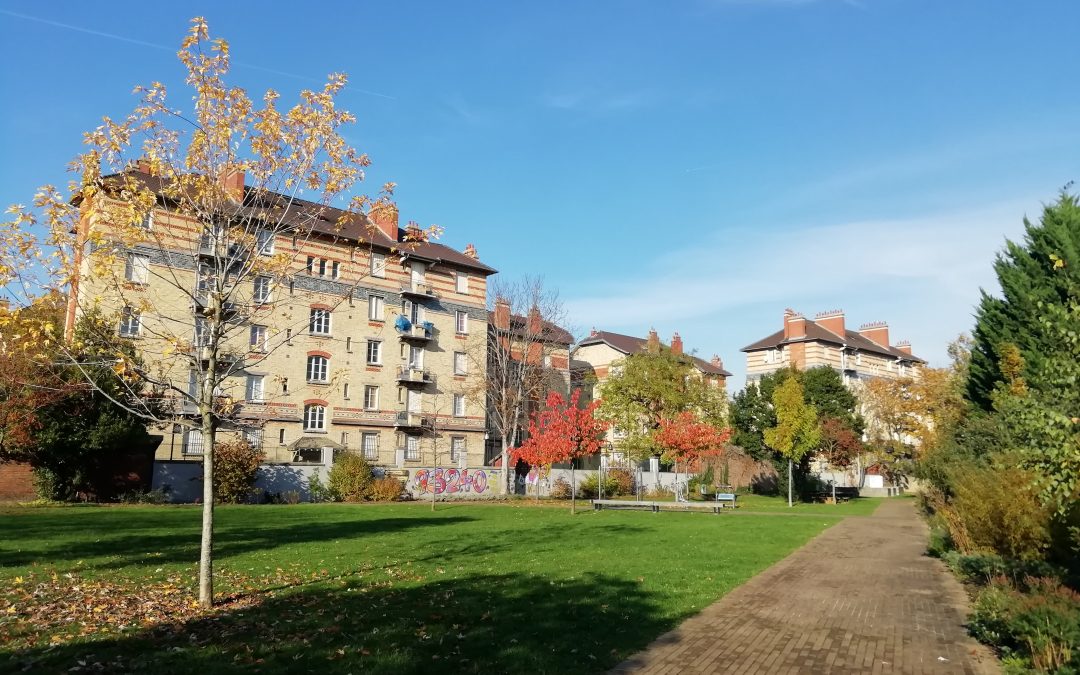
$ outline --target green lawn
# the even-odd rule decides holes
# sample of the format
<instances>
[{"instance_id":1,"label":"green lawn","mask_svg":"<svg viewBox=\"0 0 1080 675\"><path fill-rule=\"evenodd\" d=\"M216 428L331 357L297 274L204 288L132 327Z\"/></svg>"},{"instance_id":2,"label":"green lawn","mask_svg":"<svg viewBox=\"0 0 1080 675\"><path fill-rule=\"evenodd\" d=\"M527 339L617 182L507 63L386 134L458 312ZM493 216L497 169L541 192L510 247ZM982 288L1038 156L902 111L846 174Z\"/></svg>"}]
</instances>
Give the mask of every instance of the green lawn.
<instances>
[{"instance_id":1,"label":"green lawn","mask_svg":"<svg viewBox=\"0 0 1080 675\"><path fill-rule=\"evenodd\" d=\"M433 514L425 504L239 506L218 508L217 553L218 592L233 599L210 615L191 609L200 515L197 507L83 507L0 510L0 669L52 672L98 668L166 673L265 672L373 673L468 672L602 672L850 513L868 513L877 502L858 507L807 505L796 508L814 517L762 517L700 513L586 512L573 516L564 508L443 504ZM783 512L778 500L755 497L746 499L747 508Z\"/></svg>"}]
</instances>

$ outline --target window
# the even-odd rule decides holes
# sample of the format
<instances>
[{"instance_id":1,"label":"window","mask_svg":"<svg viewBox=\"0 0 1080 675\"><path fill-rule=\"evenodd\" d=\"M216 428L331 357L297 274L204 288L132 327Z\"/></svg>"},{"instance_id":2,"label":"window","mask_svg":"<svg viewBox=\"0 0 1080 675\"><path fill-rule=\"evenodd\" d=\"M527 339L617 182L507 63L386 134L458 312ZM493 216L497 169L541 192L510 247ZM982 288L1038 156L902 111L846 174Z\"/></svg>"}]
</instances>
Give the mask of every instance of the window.
<instances>
[{"instance_id":1,"label":"window","mask_svg":"<svg viewBox=\"0 0 1080 675\"><path fill-rule=\"evenodd\" d=\"M307 367L307 378L309 382L314 382L325 383L328 378L328 358L318 355L308 356Z\"/></svg>"},{"instance_id":2,"label":"window","mask_svg":"<svg viewBox=\"0 0 1080 675\"><path fill-rule=\"evenodd\" d=\"M319 276L326 277L327 267L327 261L324 257L319 260Z\"/></svg>"},{"instance_id":3,"label":"window","mask_svg":"<svg viewBox=\"0 0 1080 675\"><path fill-rule=\"evenodd\" d=\"M454 394L453 399L453 415L456 417L465 417L465 397L461 394Z\"/></svg>"},{"instance_id":4,"label":"window","mask_svg":"<svg viewBox=\"0 0 1080 675\"><path fill-rule=\"evenodd\" d=\"M149 230L152 228L153 222L153 211L151 210L145 214L141 220L136 224L143 229Z\"/></svg>"},{"instance_id":5,"label":"window","mask_svg":"<svg viewBox=\"0 0 1080 675\"><path fill-rule=\"evenodd\" d=\"M187 455L203 455L203 440L201 430L197 429L188 429L184 434L182 446L182 454Z\"/></svg>"},{"instance_id":6,"label":"window","mask_svg":"<svg viewBox=\"0 0 1080 675\"><path fill-rule=\"evenodd\" d=\"M468 334L468 314L464 311L456 311L456 332L459 334Z\"/></svg>"},{"instance_id":7,"label":"window","mask_svg":"<svg viewBox=\"0 0 1080 675\"><path fill-rule=\"evenodd\" d=\"M211 340L211 336L208 324L206 318L198 315L195 319L194 330L194 343L196 347L205 347L209 345Z\"/></svg>"},{"instance_id":8,"label":"window","mask_svg":"<svg viewBox=\"0 0 1080 675\"><path fill-rule=\"evenodd\" d=\"M213 272L211 267L205 263L200 263L198 267L197 276L197 293L201 294L210 291L213 285Z\"/></svg>"},{"instance_id":9,"label":"window","mask_svg":"<svg viewBox=\"0 0 1080 675\"><path fill-rule=\"evenodd\" d=\"M856 356L855 361L856 365L862 365L862 354L860 353L856 353Z\"/></svg>"},{"instance_id":10,"label":"window","mask_svg":"<svg viewBox=\"0 0 1080 675\"><path fill-rule=\"evenodd\" d=\"M362 448L364 458L368 460L377 460L379 456L379 433L366 432L362 434Z\"/></svg>"},{"instance_id":11,"label":"window","mask_svg":"<svg viewBox=\"0 0 1080 675\"><path fill-rule=\"evenodd\" d=\"M279 444L284 445L285 443L285 430L286 429L283 428L279 429Z\"/></svg>"},{"instance_id":12,"label":"window","mask_svg":"<svg viewBox=\"0 0 1080 675\"><path fill-rule=\"evenodd\" d=\"M288 386L288 378L286 377L281 378L282 394L288 394L289 391Z\"/></svg>"},{"instance_id":13,"label":"window","mask_svg":"<svg viewBox=\"0 0 1080 675\"><path fill-rule=\"evenodd\" d=\"M148 256L137 254L130 254L128 258L125 273L126 280L135 283L142 284L146 284L148 280L149 264L149 260Z\"/></svg>"},{"instance_id":14,"label":"window","mask_svg":"<svg viewBox=\"0 0 1080 675\"><path fill-rule=\"evenodd\" d=\"M256 303L265 303L270 301L271 297L271 281L270 277L260 276L255 278L254 283L254 289L253 298Z\"/></svg>"},{"instance_id":15,"label":"window","mask_svg":"<svg viewBox=\"0 0 1080 675\"><path fill-rule=\"evenodd\" d=\"M350 337L346 337L346 350L348 353L352 353L352 338Z\"/></svg>"},{"instance_id":16,"label":"window","mask_svg":"<svg viewBox=\"0 0 1080 675\"><path fill-rule=\"evenodd\" d=\"M409 348L408 363L410 369L421 370L423 369L424 354L424 348L410 344Z\"/></svg>"},{"instance_id":17,"label":"window","mask_svg":"<svg viewBox=\"0 0 1080 675\"><path fill-rule=\"evenodd\" d=\"M349 399L350 388L348 382L347 382L343 384L343 398L347 400Z\"/></svg>"},{"instance_id":18,"label":"window","mask_svg":"<svg viewBox=\"0 0 1080 675\"><path fill-rule=\"evenodd\" d=\"M264 325L252 325L250 328L250 351L261 352L266 350L267 342L267 327Z\"/></svg>"},{"instance_id":19,"label":"window","mask_svg":"<svg viewBox=\"0 0 1080 675\"><path fill-rule=\"evenodd\" d=\"M385 314L385 298L378 296L369 296L369 320L374 321L383 321Z\"/></svg>"},{"instance_id":20,"label":"window","mask_svg":"<svg viewBox=\"0 0 1080 675\"><path fill-rule=\"evenodd\" d=\"M304 431L325 431L325 408L323 405L313 404L311 405L306 405L304 409Z\"/></svg>"},{"instance_id":21,"label":"window","mask_svg":"<svg viewBox=\"0 0 1080 675\"><path fill-rule=\"evenodd\" d=\"M372 385L366 385L364 393L364 408L367 410L377 410L379 406L379 387Z\"/></svg>"},{"instance_id":22,"label":"window","mask_svg":"<svg viewBox=\"0 0 1080 675\"><path fill-rule=\"evenodd\" d=\"M313 274L314 268L314 264L315 258L312 256L308 256L306 263L306 271L309 275Z\"/></svg>"},{"instance_id":23,"label":"window","mask_svg":"<svg viewBox=\"0 0 1080 675\"><path fill-rule=\"evenodd\" d=\"M409 318L413 325L419 325L424 323L426 318L424 305L406 300L402 302L402 314Z\"/></svg>"},{"instance_id":24,"label":"window","mask_svg":"<svg viewBox=\"0 0 1080 675\"><path fill-rule=\"evenodd\" d=\"M348 446L348 432L343 431L342 433L341 431L341 445L345 448L349 447Z\"/></svg>"},{"instance_id":25,"label":"window","mask_svg":"<svg viewBox=\"0 0 1080 675\"><path fill-rule=\"evenodd\" d=\"M310 320L309 325L310 333L314 335L330 335L331 331L331 310L320 308L312 308L310 311Z\"/></svg>"},{"instance_id":26,"label":"window","mask_svg":"<svg viewBox=\"0 0 1080 675\"><path fill-rule=\"evenodd\" d=\"M140 313L132 307L127 306L121 311L120 331L120 335L126 337L136 337L140 335L141 324L140 323Z\"/></svg>"},{"instance_id":27,"label":"window","mask_svg":"<svg viewBox=\"0 0 1080 675\"><path fill-rule=\"evenodd\" d=\"M262 401L264 389L264 376L260 375L248 375L247 379L246 400L251 401Z\"/></svg>"},{"instance_id":28,"label":"window","mask_svg":"<svg viewBox=\"0 0 1080 675\"><path fill-rule=\"evenodd\" d=\"M274 250L274 234L271 230L263 229L258 229L255 236L256 240L256 249L259 254L264 255L272 255Z\"/></svg>"},{"instance_id":29,"label":"window","mask_svg":"<svg viewBox=\"0 0 1080 675\"><path fill-rule=\"evenodd\" d=\"M367 363L373 365L381 365L381 341L369 339L367 342Z\"/></svg>"},{"instance_id":30,"label":"window","mask_svg":"<svg viewBox=\"0 0 1080 675\"><path fill-rule=\"evenodd\" d=\"M467 274L460 272L456 273L456 292L462 294L468 294L469 290L469 278Z\"/></svg>"},{"instance_id":31,"label":"window","mask_svg":"<svg viewBox=\"0 0 1080 675\"><path fill-rule=\"evenodd\" d=\"M466 438L459 436L451 437L450 462L457 462L461 460L464 455L466 448Z\"/></svg>"},{"instance_id":32,"label":"window","mask_svg":"<svg viewBox=\"0 0 1080 675\"><path fill-rule=\"evenodd\" d=\"M454 375L465 375L467 372L467 357L465 353L461 352L455 352L453 359Z\"/></svg>"},{"instance_id":33,"label":"window","mask_svg":"<svg viewBox=\"0 0 1080 675\"><path fill-rule=\"evenodd\" d=\"M414 289L417 285L425 283L425 278L426 266L421 263L414 262L410 264L410 279Z\"/></svg>"},{"instance_id":34,"label":"window","mask_svg":"<svg viewBox=\"0 0 1080 675\"><path fill-rule=\"evenodd\" d=\"M292 343L292 329L290 328L291 329L286 329L286 341L290 346Z\"/></svg>"},{"instance_id":35,"label":"window","mask_svg":"<svg viewBox=\"0 0 1080 675\"><path fill-rule=\"evenodd\" d=\"M193 369L189 371L188 394L194 398L198 398L198 394L200 383L200 375L198 371Z\"/></svg>"},{"instance_id":36,"label":"window","mask_svg":"<svg viewBox=\"0 0 1080 675\"><path fill-rule=\"evenodd\" d=\"M420 459L420 436L410 435L406 437L406 443L404 457L407 460L416 461Z\"/></svg>"},{"instance_id":37,"label":"window","mask_svg":"<svg viewBox=\"0 0 1080 675\"><path fill-rule=\"evenodd\" d=\"M385 254L372 252L371 257L371 276L378 278L385 278L386 274L386 258Z\"/></svg>"},{"instance_id":38,"label":"window","mask_svg":"<svg viewBox=\"0 0 1080 675\"><path fill-rule=\"evenodd\" d=\"M340 266L338 261L332 261L332 273L331 275L333 279L339 278Z\"/></svg>"}]
</instances>

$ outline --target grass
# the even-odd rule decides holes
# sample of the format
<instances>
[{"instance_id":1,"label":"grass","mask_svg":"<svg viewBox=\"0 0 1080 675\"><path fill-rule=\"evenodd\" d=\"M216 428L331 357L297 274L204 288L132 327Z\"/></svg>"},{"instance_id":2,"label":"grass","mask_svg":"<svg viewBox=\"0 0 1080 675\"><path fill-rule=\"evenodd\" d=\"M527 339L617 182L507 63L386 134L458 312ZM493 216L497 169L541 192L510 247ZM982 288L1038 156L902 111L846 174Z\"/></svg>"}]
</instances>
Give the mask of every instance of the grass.
<instances>
[{"instance_id":1,"label":"grass","mask_svg":"<svg viewBox=\"0 0 1080 675\"><path fill-rule=\"evenodd\" d=\"M801 508L816 517L769 518L687 513L587 512L572 517L564 508L443 504L432 514L424 504L237 506L217 509L218 592L239 599L211 614L186 615L182 605L165 623L109 622L112 602L123 598L139 608L165 602L164 596L193 597L200 515L196 507L115 507L4 509L0 556L0 597L0 666L46 673L95 668L175 673L260 672L380 673L461 672L603 672L833 524L844 512L872 510L870 506ZM34 587L51 588L58 606L76 617L71 621L51 620L54 609L37 608L44 622L33 619ZM788 507L759 498L746 500L747 510L782 511Z\"/></svg>"}]
</instances>

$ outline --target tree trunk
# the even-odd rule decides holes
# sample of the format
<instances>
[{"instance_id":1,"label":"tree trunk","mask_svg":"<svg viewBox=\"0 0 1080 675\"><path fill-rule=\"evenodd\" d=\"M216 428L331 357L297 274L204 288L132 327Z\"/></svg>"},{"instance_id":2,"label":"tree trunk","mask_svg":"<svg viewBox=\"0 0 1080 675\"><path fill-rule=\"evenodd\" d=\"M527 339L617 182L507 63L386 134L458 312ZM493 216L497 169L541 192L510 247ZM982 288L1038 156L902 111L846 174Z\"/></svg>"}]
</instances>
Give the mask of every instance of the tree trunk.
<instances>
[{"instance_id":1,"label":"tree trunk","mask_svg":"<svg viewBox=\"0 0 1080 675\"><path fill-rule=\"evenodd\" d=\"M213 546L214 504L215 498L213 484L215 432L211 412L205 409L202 416L203 467L204 471L203 482L202 530L201 535L199 573L199 603L204 607L211 607L213 603Z\"/></svg>"},{"instance_id":2,"label":"tree trunk","mask_svg":"<svg viewBox=\"0 0 1080 675\"><path fill-rule=\"evenodd\" d=\"M508 493L508 485L510 478L509 456L508 449L508 438L504 433L501 438L502 444L501 459L504 475L501 488L501 494L505 497Z\"/></svg>"},{"instance_id":3,"label":"tree trunk","mask_svg":"<svg viewBox=\"0 0 1080 675\"><path fill-rule=\"evenodd\" d=\"M789 508L793 506L793 461L789 458L788 467L788 502Z\"/></svg>"},{"instance_id":4,"label":"tree trunk","mask_svg":"<svg viewBox=\"0 0 1080 675\"><path fill-rule=\"evenodd\" d=\"M576 476L575 472L576 464L576 460L571 460L571 476L572 474L571 484L572 515L576 515Z\"/></svg>"}]
</instances>

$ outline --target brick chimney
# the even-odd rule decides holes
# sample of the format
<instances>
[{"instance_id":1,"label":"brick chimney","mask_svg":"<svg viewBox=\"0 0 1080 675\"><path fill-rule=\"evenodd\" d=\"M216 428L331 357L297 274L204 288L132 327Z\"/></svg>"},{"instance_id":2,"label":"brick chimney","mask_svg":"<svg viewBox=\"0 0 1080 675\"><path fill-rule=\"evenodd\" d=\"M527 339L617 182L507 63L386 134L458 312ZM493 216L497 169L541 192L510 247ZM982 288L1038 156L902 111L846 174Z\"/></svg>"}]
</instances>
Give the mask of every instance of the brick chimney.
<instances>
[{"instance_id":1,"label":"brick chimney","mask_svg":"<svg viewBox=\"0 0 1080 675\"><path fill-rule=\"evenodd\" d=\"M784 314L784 340L804 338L806 334L805 318L800 314L789 308L787 308Z\"/></svg>"},{"instance_id":2,"label":"brick chimney","mask_svg":"<svg viewBox=\"0 0 1080 675\"><path fill-rule=\"evenodd\" d=\"M678 332L675 332L672 337L671 348L672 353L677 354L683 354L683 342Z\"/></svg>"},{"instance_id":3,"label":"brick chimney","mask_svg":"<svg viewBox=\"0 0 1080 675\"><path fill-rule=\"evenodd\" d=\"M529 311L527 319L527 331L531 334L535 335L540 334L542 327L542 323L539 310L535 305Z\"/></svg>"},{"instance_id":4,"label":"brick chimney","mask_svg":"<svg viewBox=\"0 0 1080 675\"><path fill-rule=\"evenodd\" d=\"M493 321L496 328L500 330L509 330L510 324L510 306L509 301L505 298L500 297L496 299Z\"/></svg>"},{"instance_id":5,"label":"brick chimney","mask_svg":"<svg viewBox=\"0 0 1080 675\"><path fill-rule=\"evenodd\" d=\"M395 204L385 202L377 203L372 204L369 213L369 218L383 235L393 241L398 241L398 210Z\"/></svg>"},{"instance_id":6,"label":"brick chimney","mask_svg":"<svg viewBox=\"0 0 1080 675\"><path fill-rule=\"evenodd\" d=\"M723 369L723 364L722 360L718 355L714 354L711 360L711 365L717 368Z\"/></svg>"},{"instance_id":7,"label":"brick chimney","mask_svg":"<svg viewBox=\"0 0 1080 675\"><path fill-rule=\"evenodd\" d=\"M870 340L881 346L888 348L890 346L888 325L884 322L872 322L861 325L858 332L861 336Z\"/></svg>"},{"instance_id":8,"label":"brick chimney","mask_svg":"<svg viewBox=\"0 0 1080 675\"><path fill-rule=\"evenodd\" d=\"M646 344L647 351L651 353L658 353L660 345L658 335L655 329L650 329L647 339Z\"/></svg>"},{"instance_id":9,"label":"brick chimney","mask_svg":"<svg viewBox=\"0 0 1080 675\"><path fill-rule=\"evenodd\" d=\"M895 346L896 349L908 355L912 355L912 348L910 342L905 340L898 343Z\"/></svg>"},{"instance_id":10,"label":"brick chimney","mask_svg":"<svg viewBox=\"0 0 1080 675\"><path fill-rule=\"evenodd\" d=\"M473 259L478 259L478 254L476 249L473 244L470 243L466 245L463 254Z\"/></svg>"},{"instance_id":11,"label":"brick chimney","mask_svg":"<svg viewBox=\"0 0 1080 675\"><path fill-rule=\"evenodd\" d=\"M817 324L843 338L846 336L845 322L845 316L843 310L832 310L821 312L816 315L814 320Z\"/></svg>"},{"instance_id":12,"label":"brick chimney","mask_svg":"<svg viewBox=\"0 0 1080 675\"><path fill-rule=\"evenodd\" d=\"M243 199L245 182L245 174L244 170L235 168L228 168L223 173L221 178L224 189L235 199L239 201Z\"/></svg>"}]
</instances>

